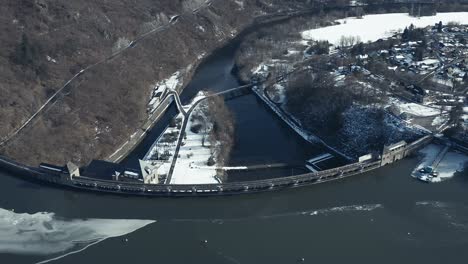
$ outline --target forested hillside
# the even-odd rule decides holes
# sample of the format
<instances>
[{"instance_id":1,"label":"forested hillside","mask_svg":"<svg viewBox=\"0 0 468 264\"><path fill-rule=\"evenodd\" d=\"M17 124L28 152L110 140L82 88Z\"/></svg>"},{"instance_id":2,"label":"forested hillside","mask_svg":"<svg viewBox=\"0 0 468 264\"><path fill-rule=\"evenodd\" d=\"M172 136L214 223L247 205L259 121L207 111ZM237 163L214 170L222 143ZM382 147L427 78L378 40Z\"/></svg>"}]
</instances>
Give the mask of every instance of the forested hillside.
<instances>
[{"instance_id":1,"label":"forested hillside","mask_svg":"<svg viewBox=\"0 0 468 264\"><path fill-rule=\"evenodd\" d=\"M63 163L70 160L84 165L93 158L106 158L135 132L148 118L147 107L153 85L179 71L184 83L190 80L190 76L203 57L233 38L257 16L280 11L284 8L292 8L297 4L310 4L311 1L248 0L215 0L211 1L197 0L73 0L6 0L2 3L0 31L0 121L0 142L5 143L1 146L0 153L29 164L42 162ZM17 134L18 129L58 91L57 96L23 129ZM59 90L74 76L73 80L64 90ZM114 54L118 54L110 60L103 61ZM131 45L133 40L139 40L137 45ZM175 22L175 15L183 15ZM84 68L85 74L79 74Z\"/></svg>"}]
</instances>

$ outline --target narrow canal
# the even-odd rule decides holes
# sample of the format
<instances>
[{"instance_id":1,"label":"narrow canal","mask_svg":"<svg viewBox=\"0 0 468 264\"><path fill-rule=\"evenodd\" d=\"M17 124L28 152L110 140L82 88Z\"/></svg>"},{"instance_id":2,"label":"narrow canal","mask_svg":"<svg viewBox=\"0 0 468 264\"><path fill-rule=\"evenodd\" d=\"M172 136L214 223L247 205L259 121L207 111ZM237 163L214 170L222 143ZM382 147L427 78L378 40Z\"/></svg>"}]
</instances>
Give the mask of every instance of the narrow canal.
<instances>
[{"instance_id":1,"label":"narrow canal","mask_svg":"<svg viewBox=\"0 0 468 264\"><path fill-rule=\"evenodd\" d=\"M230 165L234 166L268 164L275 163L284 163L291 164L292 168L282 169L275 169L247 172L231 172L227 181L239 181L269 178L301 173L305 172L305 161L318 154L326 153L328 150L321 145L308 143L289 127L281 119L253 94L227 101L227 105L234 115L235 121L235 145L231 153ZM234 58L238 45L238 41L217 51L199 67L190 83L186 86L181 95L182 104L188 103L199 91L210 91L217 92L237 87L241 84L232 72L234 65ZM123 162L128 166L138 166L137 160L143 157L154 142L167 126L172 118L177 114L177 108L173 105L142 142Z\"/></svg>"}]
</instances>

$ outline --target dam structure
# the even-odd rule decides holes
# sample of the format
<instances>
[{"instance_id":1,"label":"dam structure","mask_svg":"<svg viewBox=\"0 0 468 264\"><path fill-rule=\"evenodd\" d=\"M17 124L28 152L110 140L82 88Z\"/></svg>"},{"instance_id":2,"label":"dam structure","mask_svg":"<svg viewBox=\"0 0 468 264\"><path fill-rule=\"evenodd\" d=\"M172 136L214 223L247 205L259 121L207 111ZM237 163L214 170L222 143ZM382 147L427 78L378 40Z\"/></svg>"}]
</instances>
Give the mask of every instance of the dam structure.
<instances>
[{"instance_id":1,"label":"dam structure","mask_svg":"<svg viewBox=\"0 0 468 264\"><path fill-rule=\"evenodd\" d=\"M434 140L432 135L427 135L412 143L401 142L385 147L381 155L366 155L367 158L351 164L331 169L285 177L260 180L213 184L186 184L182 185L170 184L146 184L143 180L144 176L151 175L151 171L147 170L142 162L141 171L122 168L121 165L103 161L94 161L83 171L71 162L62 167L48 164L42 164L38 167L32 167L24 165L4 157L0 157L0 168L29 180L77 190L82 190L122 195L143 196L160 196L164 197L185 196L209 196L232 195L272 191L290 188L294 188L327 182L346 178L374 170L386 165L391 164L410 155Z\"/></svg>"}]
</instances>

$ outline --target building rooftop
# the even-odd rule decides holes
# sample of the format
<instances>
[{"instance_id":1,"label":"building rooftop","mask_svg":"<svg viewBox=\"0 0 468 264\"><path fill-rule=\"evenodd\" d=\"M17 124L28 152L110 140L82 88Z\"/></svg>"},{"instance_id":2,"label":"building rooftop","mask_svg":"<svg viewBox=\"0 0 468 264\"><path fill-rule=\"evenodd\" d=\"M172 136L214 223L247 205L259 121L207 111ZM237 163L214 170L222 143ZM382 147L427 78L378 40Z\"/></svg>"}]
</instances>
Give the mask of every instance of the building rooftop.
<instances>
[{"instance_id":1,"label":"building rooftop","mask_svg":"<svg viewBox=\"0 0 468 264\"><path fill-rule=\"evenodd\" d=\"M120 172L120 174L123 170L123 167L119 164L109 162L100 160L93 160L85 169L82 176L86 177L99 179L106 180L113 180L113 176L116 172Z\"/></svg>"}]
</instances>

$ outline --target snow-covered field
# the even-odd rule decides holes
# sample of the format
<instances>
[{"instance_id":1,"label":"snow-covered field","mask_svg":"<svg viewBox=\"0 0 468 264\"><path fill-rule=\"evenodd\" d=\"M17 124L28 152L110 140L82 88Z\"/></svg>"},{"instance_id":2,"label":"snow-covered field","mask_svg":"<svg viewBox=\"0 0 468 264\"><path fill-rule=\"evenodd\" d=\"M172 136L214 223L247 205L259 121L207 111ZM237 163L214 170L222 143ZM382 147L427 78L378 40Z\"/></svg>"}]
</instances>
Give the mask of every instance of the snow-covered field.
<instances>
[{"instance_id":1,"label":"snow-covered field","mask_svg":"<svg viewBox=\"0 0 468 264\"><path fill-rule=\"evenodd\" d=\"M186 137L183 141L184 146L181 146L170 184L202 184L219 183L216 177L217 173L216 166L211 167L207 166L207 161L212 155L210 143L206 135L201 131L198 133L191 132L191 127L198 121L192 120L189 116L189 118L186 130ZM202 144L205 136L205 146ZM197 109L193 111L196 113Z\"/></svg>"},{"instance_id":2,"label":"snow-covered field","mask_svg":"<svg viewBox=\"0 0 468 264\"><path fill-rule=\"evenodd\" d=\"M327 40L333 44L337 44L342 36L359 36L362 42L374 41L392 36L395 31L403 30L403 29L411 24L417 27L425 27L437 23L441 21L445 24L449 22L458 22L462 24L468 24L468 12L453 12L451 13L439 13L434 16L425 16L420 18L412 17L405 13L366 15L361 19L351 18L336 20L341 23L338 25L309 30L302 32L302 37L307 40L311 39L318 40Z\"/></svg>"},{"instance_id":3,"label":"snow-covered field","mask_svg":"<svg viewBox=\"0 0 468 264\"><path fill-rule=\"evenodd\" d=\"M205 143L203 147L204 130L197 133L192 132L191 129L199 121L188 117L187 126L185 131L186 135L180 148L174 170L169 184L203 184L218 183L217 177L216 164L213 167L207 166L207 161L212 155L209 140L205 136ZM170 143L162 143L163 135L154 144L151 149L145 157L145 160L148 160L159 166L158 175L168 175L174 155L177 141ZM206 96L201 92L194 98L190 104L182 106L187 112L195 103ZM176 133L178 138L180 133L180 129L168 127L162 134L167 134ZM154 157L162 156L166 151L171 157L167 160L155 160ZM193 112L191 116L196 113L201 115L200 107L204 107L202 102ZM183 121L183 116L181 113L175 118Z\"/></svg>"},{"instance_id":4,"label":"snow-covered field","mask_svg":"<svg viewBox=\"0 0 468 264\"><path fill-rule=\"evenodd\" d=\"M62 257L83 250L89 246L100 242L108 238L122 236L137 230L155 221L148 220L101 219L88 219L84 220L72 219L57 219L53 213L46 213L44 212L32 214L22 213L17 213L0 208L0 253L30 254L37 255L43 255L62 254Z\"/></svg>"},{"instance_id":5,"label":"snow-covered field","mask_svg":"<svg viewBox=\"0 0 468 264\"><path fill-rule=\"evenodd\" d=\"M466 162L468 162L468 156L454 151L449 151L441 161L436 169L437 172L439 172L439 176L431 180L431 182L440 182L452 178L455 174L463 169ZM423 155L423 158L418 166L414 170L412 174L413 178L417 175L419 170L427 166L431 166L443 147L439 145L431 144L420 150L419 153Z\"/></svg>"},{"instance_id":6,"label":"snow-covered field","mask_svg":"<svg viewBox=\"0 0 468 264\"><path fill-rule=\"evenodd\" d=\"M396 98L390 98L389 101L392 105L396 106L400 111L402 113L407 113L414 116L421 117L425 117L436 116L441 114L439 109L437 109L419 104L414 103L410 103L404 102Z\"/></svg>"},{"instance_id":7,"label":"snow-covered field","mask_svg":"<svg viewBox=\"0 0 468 264\"><path fill-rule=\"evenodd\" d=\"M171 165L174 155L176 147L176 141L172 142L164 142L163 138L166 136L176 135L178 137L180 130L175 127L167 127L161 136L154 143L148 152L143 159L143 160L151 162L153 166L157 167L157 175L167 175L170 169ZM159 183L155 178L147 182L153 184ZM170 156L166 159L161 159L162 156Z\"/></svg>"}]
</instances>

